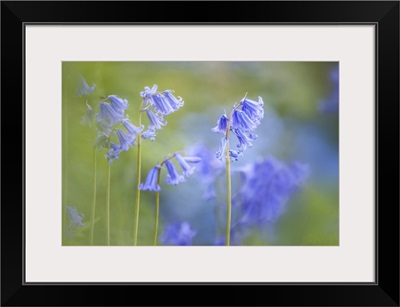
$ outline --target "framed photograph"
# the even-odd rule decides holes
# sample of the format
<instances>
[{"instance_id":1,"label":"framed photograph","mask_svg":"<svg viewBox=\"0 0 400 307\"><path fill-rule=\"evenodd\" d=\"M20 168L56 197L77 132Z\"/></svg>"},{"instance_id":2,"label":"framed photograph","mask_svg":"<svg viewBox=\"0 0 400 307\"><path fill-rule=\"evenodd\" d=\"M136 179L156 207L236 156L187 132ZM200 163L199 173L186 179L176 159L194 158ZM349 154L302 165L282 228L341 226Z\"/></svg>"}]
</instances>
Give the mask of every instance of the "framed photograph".
<instances>
[{"instance_id":1,"label":"framed photograph","mask_svg":"<svg viewBox=\"0 0 400 307\"><path fill-rule=\"evenodd\" d=\"M211 305L270 306L399 306L399 128L399 1L318 2L149 2L1 2L2 44L2 129L3 161L1 305L8 306L44 306L207 305ZM147 292L164 288L169 295L151 295ZM232 296L233 290L245 290L248 295ZM182 297L182 289L194 300L189 303Z\"/></svg>"}]
</instances>

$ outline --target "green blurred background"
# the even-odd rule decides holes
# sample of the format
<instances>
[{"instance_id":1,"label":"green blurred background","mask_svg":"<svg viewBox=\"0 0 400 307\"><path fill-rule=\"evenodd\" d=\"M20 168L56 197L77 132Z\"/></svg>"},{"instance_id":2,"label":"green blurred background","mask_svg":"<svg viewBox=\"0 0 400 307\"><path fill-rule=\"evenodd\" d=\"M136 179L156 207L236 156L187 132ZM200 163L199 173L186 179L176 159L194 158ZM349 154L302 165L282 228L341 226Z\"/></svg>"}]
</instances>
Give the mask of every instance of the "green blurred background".
<instances>
[{"instance_id":1,"label":"green blurred background","mask_svg":"<svg viewBox=\"0 0 400 307\"><path fill-rule=\"evenodd\" d=\"M339 245L338 134L338 111L325 111L323 106L335 90L331 75L339 64L331 62L62 62L63 142L63 230L62 245L90 245L90 220L93 192L93 153L94 129L80 123L86 109L86 101L94 108L104 96L117 95L128 100L130 106L126 112L133 123L137 124L139 106L141 102L140 92L147 86L158 85L159 90L171 89L185 101L185 105L176 112L165 117L168 123L158 134L155 141L145 140L142 144L142 183L146 178L148 170L161 161L168 154L202 143L214 151L218 150L220 136L210 131L224 110L229 111L245 94L254 101L261 95L265 105L265 116L257 130L258 138L238 162L233 162L233 168L242 166L260 157L273 157L284 162L297 161L309 165L310 174L304 186L290 198L285 214L263 235L255 231L244 240L243 245ZM194 245L212 245L215 238L215 202L202 199L202 187L193 175L188 181L177 186L169 186L162 181L161 201L160 234L166 224L172 222L189 221L198 234L194 241ZM119 159L111 165L111 245L133 245L136 164L137 148L133 147L127 152L122 152ZM107 163L104 150L97 152L97 188L94 245L106 245L106 177ZM138 245L152 245L154 221L155 193L142 191L141 201ZM71 205L84 215L84 226L67 232L69 222L66 210L66 205ZM78 76L82 75L89 85L96 84L95 90L89 96L77 97L76 92ZM144 116L144 125L148 123Z\"/></svg>"}]
</instances>

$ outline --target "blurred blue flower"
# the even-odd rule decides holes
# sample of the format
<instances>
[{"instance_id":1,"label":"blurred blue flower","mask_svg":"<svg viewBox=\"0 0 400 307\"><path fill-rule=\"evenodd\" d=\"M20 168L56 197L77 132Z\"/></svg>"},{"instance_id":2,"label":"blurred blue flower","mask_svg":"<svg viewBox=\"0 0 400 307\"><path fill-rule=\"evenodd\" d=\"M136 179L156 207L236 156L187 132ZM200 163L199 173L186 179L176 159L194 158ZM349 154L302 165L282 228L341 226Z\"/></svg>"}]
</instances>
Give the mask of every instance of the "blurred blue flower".
<instances>
[{"instance_id":1,"label":"blurred blue flower","mask_svg":"<svg viewBox=\"0 0 400 307\"><path fill-rule=\"evenodd\" d=\"M218 176L222 175L223 170L223 166L217 158L216 159L215 153L208 148L203 144L199 143L194 146L189 150L189 154L198 157L202 160L196 165L196 173L197 177L201 182L205 184L205 189L203 193L203 199L208 200L215 198L216 194L214 183Z\"/></svg>"},{"instance_id":2,"label":"blurred blue flower","mask_svg":"<svg viewBox=\"0 0 400 307\"><path fill-rule=\"evenodd\" d=\"M336 64L334 68L330 71L329 75L331 86L331 91L328 97L319 102L318 107L321 113L337 113L339 109L339 71L338 64Z\"/></svg>"},{"instance_id":3,"label":"blurred blue flower","mask_svg":"<svg viewBox=\"0 0 400 307\"><path fill-rule=\"evenodd\" d=\"M83 220L84 216L84 214L83 213L79 213L77 209L74 206L68 205L66 209L69 222L69 223L66 227L66 233L68 237L72 237L75 235L75 231L80 228L84 226Z\"/></svg>"},{"instance_id":4,"label":"blurred blue flower","mask_svg":"<svg viewBox=\"0 0 400 307\"><path fill-rule=\"evenodd\" d=\"M81 74L78 78L78 86L76 90L76 94L80 97L88 95L93 92L95 88L95 84L94 84L90 87L85 80Z\"/></svg>"},{"instance_id":5,"label":"blurred blue flower","mask_svg":"<svg viewBox=\"0 0 400 307\"><path fill-rule=\"evenodd\" d=\"M233 201L240 204L241 216L240 221L244 223L248 223L275 222L281 215L284 211L286 205L292 193L304 183L309 173L308 167L306 165L296 162L286 165L279 161L273 158L268 158L248 165L242 169L242 173L244 180L241 190L237 195L237 199Z\"/></svg>"},{"instance_id":6,"label":"blurred blue flower","mask_svg":"<svg viewBox=\"0 0 400 307\"><path fill-rule=\"evenodd\" d=\"M156 165L154 168L150 169L150 170L147 176L145 183L140 183L139 188L141 190L152 191L159 192L161 189L161 187L157 184L159 172L161 168L161 166L160 165Z\"/></svg>"},{"instance_id":7,"label":"blurred blue flower","mask_svg":"<svg viewBox=\"0 0 400 307\"><path fill-rule=\"evenodd\" d=\"M111 105L104 101L100 103L100 109L96 116L97 121L100 126L105 127L111 127L119 123L124 117L124 112L120 109L116 109Z\"/></svg>"},{"instance_id":8,"label":"blurred blue flower","mask_svg":"<svg viewBox=\"0 0 400 307\"><path fill-rule=\"evenodd\" d=\"M172 245L185 246L192 245L193 239L197 232L193 230L188 222L183 222L181 223L176 223L169 225L165 227L164 231L160 237L160 243L167 245Z\"/></svg>"},{"instance_id":9,"label":"blurred blue flower","mask_svg":"<svg viewBox=\"0 0 400 307\"><path fill-rule=\"evenodd\" d=\"M82 213L78 213L78 211L74 206L68 205L67 208L67 214L69 221L69 227L75 228L79 227L83 227L84 225L82 221L84 217L84 214Z\"/></svg>"}]
</instances>

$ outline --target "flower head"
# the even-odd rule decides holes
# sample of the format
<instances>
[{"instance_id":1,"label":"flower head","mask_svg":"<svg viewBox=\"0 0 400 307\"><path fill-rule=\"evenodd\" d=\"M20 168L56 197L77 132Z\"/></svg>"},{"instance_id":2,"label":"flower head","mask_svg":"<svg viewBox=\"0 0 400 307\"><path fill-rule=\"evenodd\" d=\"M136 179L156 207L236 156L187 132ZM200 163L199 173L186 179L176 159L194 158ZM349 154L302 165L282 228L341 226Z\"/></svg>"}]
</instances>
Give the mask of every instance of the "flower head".
<instances>
[{"instance_id":1,"label":"flower head","mask_svg":"<svg viewBox=\"0 0 400 307\"><path fill-rule=\"evenodd\" d=\"M264 222L273 222L277 220L284 211L286 205L292 193L304 182L307 177L309 172L307 166L297 162L287 165L273 158L269 158L262 161L256 162L247 166L243 171L244 179L244 183L241 190L237 196L241 204L242 216L241 222L257 223Z\"/></svg>"},{"instance_id":2,"label":"flower head","mask_svg":"<svg viewBox=\"0 0 400 307\"><path fill-rule=\"evenodd\" d=\"M150 170L146 179L145 183L141 183L139 186L139 189L142 190L159 192L161 189L161 187L157 184L159 174L161 167L160 165L156 165L154 168L150 169Z\"/></svg>"},{"instance_id":3,"label":"flower head","mask_svg":"<svg viewBox=\"0 0 400 307\"><path fill-rule=\"evenodd\" d=\"M224 113L217 122L217 126L212 129L211 131L223 134L225 137L221 139L219 149L216 154L216 157L222 161L226 158L229 144L228 136L230 131L237 136L239 142L237 151L229 149L229 156L231 160L238 160L238 157L243 156L243 152L248 148L252 147L252 142L257 139L257 135L250 132L256 129L264 115L262 98L259 97L258 103L245 97L240 102L235 104L228 118Z\"/></svg>"},{"instance_id":4,"label":"flower head","mask_svg":"<svg viewBox=\"0 0 400 307\"><path fill-rule=\"evenodd\" d=\"M161 130L167 123L164 119L164 117L176 111L185 104L184 103L181 97L176 98L172 93L175 91L169 90L161 91L157 91L158 87L155 83L152 88L146 86L144 91L140 92L140 95L143 99L142 107L141 111L145 111L149 121L148 130L144 132L142 138L145 139L151 139L151 141L155 141L156 130Z\"/></svg>"},{"instance_id":5,"label":"flower head","mask_svg":"<svg viewBox=\"0 0 400 307\"><path fill-rule=\"evenodd\" d=\"M160 243L168 245L174 245L185 246L192 245L193 239L197 232L193 230L188 222L178 223L172 224L166 227L163 233L160 237Z\"/></svg>"}]
</instances>

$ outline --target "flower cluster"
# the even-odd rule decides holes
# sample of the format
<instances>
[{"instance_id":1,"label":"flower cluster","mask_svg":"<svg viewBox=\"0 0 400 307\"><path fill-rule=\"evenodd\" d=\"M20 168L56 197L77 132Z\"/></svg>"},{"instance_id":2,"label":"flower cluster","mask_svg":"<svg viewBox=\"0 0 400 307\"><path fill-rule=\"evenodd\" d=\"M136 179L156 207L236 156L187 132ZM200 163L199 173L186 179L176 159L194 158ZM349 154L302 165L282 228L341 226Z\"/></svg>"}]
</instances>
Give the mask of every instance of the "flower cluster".
<instances>
[{"instance_id":1,"label":"flower cluster","mask_svg":"<svg viewBox=\"0 0 400 307\"><path fill-rule=\"evenodd\" d=\"M194 168L191 164L200 162L200 158L195 156L191 156L183 157L177 152L171 156L167 157L161 164L157 165L149 171L148 175L145 182L140 184L139 187L140 190L159 192L161 188L159 185L159 178L162 167L164 164L167 171L167 174L165 178L165 183L172 185L177 185L180 183L185 181L193 172ZM182 171L182 174L179 173L174 163L171 160L174 158L179 165Z\"/></svg>"},{"instance_id":2,"label":"flower cluster","mask_svg":"<svg viewBox=\"0 0 400 307\"><path fill-rule=\"evenodd\" d=\"M239 103L235 104L233 109L228 118L226 114L222 115L217 122L217 126L212 129L213 132L220 133L224 135L220 142L219 149L215 156L222 161L225 159L226 148L227 148L229 132L231 132L236 136L239 143L237 145L237 150L230 149L229 153L231 160L238 160L238 157L242 156L244 151L248 148L252 147L252 142L257 139L257 135L252 132L256 129L264 115L263 105L263 101L261 97L258 97L258 101L254 101L244 97Z\"/></svg>"},{"instance_id":3,"label":"flower cluster","mask_svg":"<svg viewBox=\"0 0 400 307\"><path fill-rule=\"evenodd\" d=\"M142 139L150 139L154 141L156 134L156 130L161 130L167 123L163 117L176 111L185 104L181 97L176 98L172 93L175 91L170 90L166 90L162 92L157 91L158 87L155 83L151 89L147 85L144 91L140 92L140 96L144 99L142 104L143 108L141 111L146 112L146 115L149 121L148 129L142 133Z\"/></svg>"},{"instance_id":4,"label":"flower cluster","mask_svg":"<svg viewBox=\"0 0 400 307\"><path fill-rule=\"evenodd\" d=\"M303 184L309 174L309 170L306 165L296 162L287 165L273 158L268 158L248 165L241 170L243 176L244 182L241 189L235 198L234 202L239 204L241 214L240 223L258 224L267 222L272 223L278 219L284 211L287 203L291 195L297 188Z\"/></svg>"},{"instance_id":5,"label":"flower cluster","mask_svg":"<svg viewBox=\"0 0 400 307\"><path fill-rule=\"evenodd\" d=\"M181 222L183 223L178 223L172 224L166 227L163 233L160 237L160 241L162 244L171 245L185 246L192 245L193 239L197 233L191 228L190 224L186 222Z\"/></svg>"},{"instance_id":6,"label":"flower cluster","mask_svg":"<svg viewBox=\"0 0 400 307\"><path fill-rule=\"evenodd\" d=\"M128 116L124 114L126 109L128 108L128 101L115 95L111 95L99 104L99 111L96 115L96 121L98 129L98 135L94 145L100 148L102 147L107 149L107 152L105 156L110 164L115 160L119 158L119 154L124 151L128 151L130 147L135 146L136 136L142 131L143 127L137 127L131 123ZM118 143L112 142L111 140L115 135L118 139Z\"/></svg>"}]
</instances>

